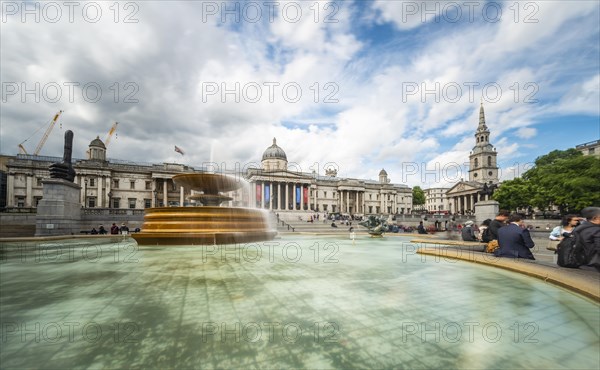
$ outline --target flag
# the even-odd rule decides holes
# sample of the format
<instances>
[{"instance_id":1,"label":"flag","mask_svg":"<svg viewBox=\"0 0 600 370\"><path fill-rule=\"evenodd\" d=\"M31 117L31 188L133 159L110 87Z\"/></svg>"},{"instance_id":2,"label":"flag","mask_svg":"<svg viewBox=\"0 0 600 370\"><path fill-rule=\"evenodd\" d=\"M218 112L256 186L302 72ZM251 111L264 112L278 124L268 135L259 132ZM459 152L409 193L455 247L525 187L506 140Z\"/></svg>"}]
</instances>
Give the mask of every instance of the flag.
<instances>
[{"instance_id":1,"label":"flag","mask_svg":"<svg viewBox=\"0 0 600 370\"><path fill-rule=\"evenodd\" d=\"M182 155L184 155L184 151L182 149L175 145L174 150Z\"/></svg>"}]
</instances>

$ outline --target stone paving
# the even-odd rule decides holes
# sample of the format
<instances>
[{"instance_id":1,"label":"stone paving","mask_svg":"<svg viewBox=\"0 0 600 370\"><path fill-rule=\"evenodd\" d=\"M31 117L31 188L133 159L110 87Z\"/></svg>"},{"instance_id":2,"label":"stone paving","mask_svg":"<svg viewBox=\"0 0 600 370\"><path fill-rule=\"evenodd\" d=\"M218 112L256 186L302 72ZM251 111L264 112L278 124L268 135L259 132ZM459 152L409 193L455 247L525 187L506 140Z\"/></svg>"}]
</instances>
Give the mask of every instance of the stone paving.
<instances>
[{"instance_id":1,"label":"stone paving","mask_svg":"<svg viewBox=\"0 0 600 370\"><path fill-rule=\"evenodd\" d=\"M598 369L600 365L600 306L591 300L545 282L501 269L416 254L407 236L373 239L360 235L355 243L341 237L287 235L270 243L228 246L138 248L129 238L114 244L96 244L93 239L2 245L0 273L2 345L0 368L193 368L565 368Z\"/></svg>"}]
</instances>

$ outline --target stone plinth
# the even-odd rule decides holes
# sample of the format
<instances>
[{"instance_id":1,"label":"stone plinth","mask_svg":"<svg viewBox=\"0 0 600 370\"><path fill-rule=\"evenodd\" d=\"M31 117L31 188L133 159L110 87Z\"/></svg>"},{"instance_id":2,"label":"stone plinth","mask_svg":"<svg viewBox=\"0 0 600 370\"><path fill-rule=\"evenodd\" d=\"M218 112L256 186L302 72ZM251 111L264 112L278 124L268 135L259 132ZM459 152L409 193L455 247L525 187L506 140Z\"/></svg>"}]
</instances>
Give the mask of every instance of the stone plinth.
<instances>
[{"instance_id":1,"label":"stone plinth","mask_svg":"<svg viewBox=\"0 0 600 370\"><path fill-rule=\"evenodd\" d=\"M37 208L36 227L36 236L63 235L80 234L81 211L80 196L81 187L72 182L61 179L47 179L42 181L43 187L43 197L40 201Z\"/></svg>"},{"instance_id":2,"label":"stone plinth","mask_svg":"<svg viewBox=\"0 0 600 370\"><path fill-rule=\"evenodd\" d=\"M484 220L489 219L494 219L499 211L499 202L492 200L487 201L482 201L478 202L474 205L475 211L475 222L480 225Z\"/></svg>"}]
</instances>

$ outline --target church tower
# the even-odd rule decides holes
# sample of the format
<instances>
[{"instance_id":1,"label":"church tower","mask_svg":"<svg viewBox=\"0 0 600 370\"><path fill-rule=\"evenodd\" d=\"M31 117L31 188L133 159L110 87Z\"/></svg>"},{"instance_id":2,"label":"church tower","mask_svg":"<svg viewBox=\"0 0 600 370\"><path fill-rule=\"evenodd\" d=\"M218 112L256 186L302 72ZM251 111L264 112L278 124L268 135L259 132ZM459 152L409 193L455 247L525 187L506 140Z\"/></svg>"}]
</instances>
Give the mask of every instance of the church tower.
<instances>
[{"instance_id":1,"label":"church tower","mask_svg":"<svg viewBox=\"0 0 600 370\"><path fill-rule=\"evenodd\" d=\"M490 144L489 139L490 132L485 122L485 117L483 104L480 105L479 123L475 135L476 143L469 157L470 161L469 172L469 181L473 181L483 183L489 183L491 182L495 184L499 182L498 176L497 157L496 149Z\"/></svg>"}]
</instances>

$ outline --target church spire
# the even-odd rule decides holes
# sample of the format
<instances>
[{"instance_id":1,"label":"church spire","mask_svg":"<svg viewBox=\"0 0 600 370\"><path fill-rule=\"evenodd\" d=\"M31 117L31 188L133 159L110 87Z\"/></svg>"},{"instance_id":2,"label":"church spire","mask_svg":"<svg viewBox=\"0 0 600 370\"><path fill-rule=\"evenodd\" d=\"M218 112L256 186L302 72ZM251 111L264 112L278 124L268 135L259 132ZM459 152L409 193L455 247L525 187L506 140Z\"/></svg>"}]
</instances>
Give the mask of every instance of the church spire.
<instances>
[{"instance_id":1,"label":"church spire","mask_svg":"<svg viewBox=\"0 0 600 370\"><path fill-rule=\"evenodd\" d=\"M480 105L479 120L478 131L487 131L487 127L485 121L485 115L483 106L483 102L481 102Z\"/></svg>"}]
</instances>

